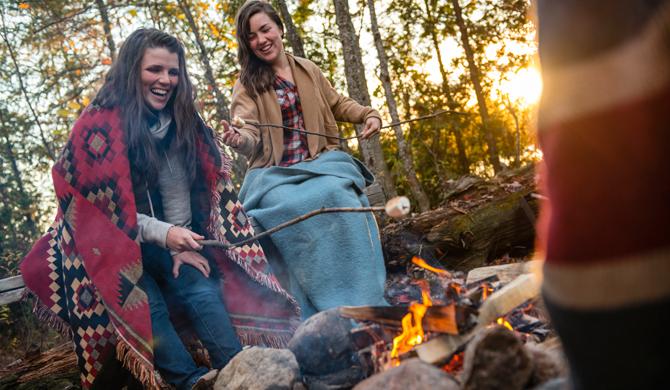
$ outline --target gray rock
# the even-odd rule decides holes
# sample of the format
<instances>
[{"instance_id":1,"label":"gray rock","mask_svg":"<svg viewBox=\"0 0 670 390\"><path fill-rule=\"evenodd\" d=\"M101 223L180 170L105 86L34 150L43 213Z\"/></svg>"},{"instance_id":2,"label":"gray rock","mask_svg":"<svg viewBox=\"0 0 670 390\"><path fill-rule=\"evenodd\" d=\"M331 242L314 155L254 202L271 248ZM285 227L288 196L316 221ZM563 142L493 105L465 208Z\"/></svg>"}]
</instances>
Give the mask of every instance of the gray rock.
<instances>
[{"instance_id":1,"label":"gray rock","mask_svg":"<svg viewBox=\"0 0 670 390\"><path fill-rule=\"evenodd\" d=\"M351 331L355 324L352 320L340 316L338 309L331 309L314 315L301 324L290 341L288 347L294 354L304 375L319 376L333 374L357 365L356 347L353 342Z\"/></svg>"},{"instance_id":2,"label":"gray rock","mask_svg":"<svg viewBox=\"0 0 670 390\"><path fill-rule=\"evenodd\" d=\"M409 389L416 390L457 390L461 387L454 379L445 372L434 366L423 362L417 358L409 359L398 366L364 380L354 387L354 390L375 390L379 389L390 390L405 390Z\"/></svg>"},{"instance_id":3,"label":"gray rock","mask_svg":"<svg viewBox=\"0 0 670 390\"><path fill-rule=\"evenodd\" d=\"M547 350L536 344L526 344L526 348L529 352L532 358L533 364L533 369L530 383L531 387L542 384L556 378L562 377L566 377L568 373L567 363L558 350Z\"/></svg>"},{"instance_id":4,"label":"gray rock","mask_svg":"<svg viewBox=\"0 0 670 390\"><path fill-rule=\"evenodd\" d=\"M464 364L462 376L463 390L516 390L523 389L529 382L533 368L533 364L529 353L514 333L501 326L481 330L468 345L464 354Z\"/></svg>"},{"instance_id":5,"label":"gray rock","mask_svg":"<svg viewBox=\"0 0 670 390\"><path fill-rule=\"evenodd\" d=\"M219 375L214 386L214 390L263 390L267 389L280 390L296 390L304 388L301 381L299 366L292 352L286 349L278 349L253 347L242 351L231 360L223 369Z\"/></svg>"}]
</instances>

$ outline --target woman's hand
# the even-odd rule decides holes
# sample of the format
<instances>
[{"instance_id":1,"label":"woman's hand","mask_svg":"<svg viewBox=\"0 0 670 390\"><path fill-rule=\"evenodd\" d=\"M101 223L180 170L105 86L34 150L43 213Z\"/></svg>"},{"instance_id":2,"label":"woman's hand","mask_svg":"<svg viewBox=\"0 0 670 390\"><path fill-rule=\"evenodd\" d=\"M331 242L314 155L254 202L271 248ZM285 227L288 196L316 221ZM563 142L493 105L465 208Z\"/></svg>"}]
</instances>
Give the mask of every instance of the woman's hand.
<instances>
[{"instance_id":1,"label":"woman's hand","mask_svg":"<svg viewBox=\"0 0 670 390\"><path fill-rule=\"evenodd\" d=\"M364 130L361 134L361 139L368 139L374 135L379 133L381 128L381 120L376 117L369 117L365 122Z\"/></svg>"},{"instance_id":2,"label":"woman's hand","mask_svg":"<svg viewBox=\"0 0 670 390\"><path fill-rule=\"evenodd\" d=\"M242 144L243 140L240 134L226 121L222 120L221 122L224 128L222 139L225 144L231 147L235 148L239 148Z\"/></svg>"},{"instance_id":3,"label":"woman's hand","mask_svg":"<svg viewBox=\"0 0 670 390\"><path fill-rule=\"evenodd\" d=\"M204 237L185 228L178 226L173 226L168 229L166 240L166 246L171 250L180 252L185 251L199 250L203 247L195 240L203 240Z\"/></svg>"},{"instance_id":4,"label":"woman's hand","mask_svg":"<svg viewBox=\"0 0 670 390\"><path fill-rule=\"evenodd\" d=\"M179 276L179 270L182 264L186 264L192 266L200 271L205 277L209 277L210 272L211 270L208 261L202 255L197 252L193 251L186 251L179 253L172 256L173 262L173 267L172 272L175 279Z\"/></svg>"}]
</instances>

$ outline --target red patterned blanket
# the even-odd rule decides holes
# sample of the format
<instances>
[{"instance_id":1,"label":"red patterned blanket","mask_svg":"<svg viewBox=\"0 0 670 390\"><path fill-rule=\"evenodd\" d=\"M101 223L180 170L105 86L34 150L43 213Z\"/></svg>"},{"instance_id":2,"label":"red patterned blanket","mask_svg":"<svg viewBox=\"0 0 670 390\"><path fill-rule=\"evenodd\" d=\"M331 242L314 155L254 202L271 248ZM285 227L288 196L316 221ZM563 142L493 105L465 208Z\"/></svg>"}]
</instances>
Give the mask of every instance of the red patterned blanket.
<instances>
[{"instance_id":1,"label":"red patterned blanket","mask_svg":"<svg viewBox=\"0 0 670 390\"><path fill-rule=\"evenodd\" d=\"M38 298L37 313L73 338L84 389L92 385L103 364L113 353L146 387L156 387L160 384L153 365L151 322L147 296L137 283L143 272L136 217L136 212L126 145L118 111L89 107L76 122L68 142L52 170L52 174L58 205L55 221L22 262L21 269L27 287ZM298 320L298 308L294 299L283 290L272 273L260 244L255 242L232 250L207 249L207 255L216 260L225 278L222 288L226 306L241 341L246 344L283 345L289 340ZM253 230L235 192L229 176L231 161L214 142L212 130L201 124L198 134L198 171L192 194L194 231L204 232L207 238L228 242L236 242L253 235Z\"/></svg>"}]
</instances>

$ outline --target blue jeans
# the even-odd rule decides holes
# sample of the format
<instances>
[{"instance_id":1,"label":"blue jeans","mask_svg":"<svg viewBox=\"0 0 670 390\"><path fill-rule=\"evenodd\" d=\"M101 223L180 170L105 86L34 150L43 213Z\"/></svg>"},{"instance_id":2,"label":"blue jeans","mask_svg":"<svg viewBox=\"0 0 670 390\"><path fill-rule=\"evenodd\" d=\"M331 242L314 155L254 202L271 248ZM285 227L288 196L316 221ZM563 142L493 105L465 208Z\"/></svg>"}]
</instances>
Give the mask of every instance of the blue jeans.
<instances>
[{"instance_id":1,"label":"blue jeans","mask_svg":"<svg viewBox=\"0 0 670 390\"><path fill-rule=\"evenodd\" d=\"M208 279L200 271L189 265L182 265L177 279L172 276L172 258L168 251L153 245L142 244L142 249L144 273L139 283L148 295L152 325L154 356L154 364L165 380L179 389L189 389L203 375L209 371L206 367L197 367L178 335L170 319L166 297L171 304L177 303L186 315L190 324L208 352L213 368L223 368L231 358L241 350L241 345L234 331L222 299L219 284L219 273L215 264L210 261L211 272Z\"/></svg>"}]
</instances>

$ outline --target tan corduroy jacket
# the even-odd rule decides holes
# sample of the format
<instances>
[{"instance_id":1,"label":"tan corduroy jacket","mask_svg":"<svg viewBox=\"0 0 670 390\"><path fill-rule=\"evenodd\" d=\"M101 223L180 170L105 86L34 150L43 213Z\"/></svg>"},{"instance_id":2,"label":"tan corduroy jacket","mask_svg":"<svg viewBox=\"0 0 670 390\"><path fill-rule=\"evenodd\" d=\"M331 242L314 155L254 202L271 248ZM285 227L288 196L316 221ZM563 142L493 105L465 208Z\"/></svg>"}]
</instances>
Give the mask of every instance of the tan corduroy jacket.
<instances>
[{"instance_id":1,"label":"tan corduroy jacket","mask_svg":"<svg viewBox=\"0 0 670 390\"><path fill-rule=\"evenodd\" d=\"M306 131L329 135L338 136L337 121L356 123L363 123L370 117L382 118L377 111L369 107L362 106L352 99L341 95L334 89L318 67L309 60L287 54L294 79L300 98ZM281 125L282 117L276 94L273 88L252 99L238 79L233 90L231 112L231 117L241 117L247 124L240 131L244 141L237 150L249 159L249 168L268 167L280 164L283 153L283 129L268 127L258 128L248 123L267 123ZM329 138L308 134L307 139L310 158L316 158L322 151L340 148L337 138Z\"/></svg>"}]
</instances>

